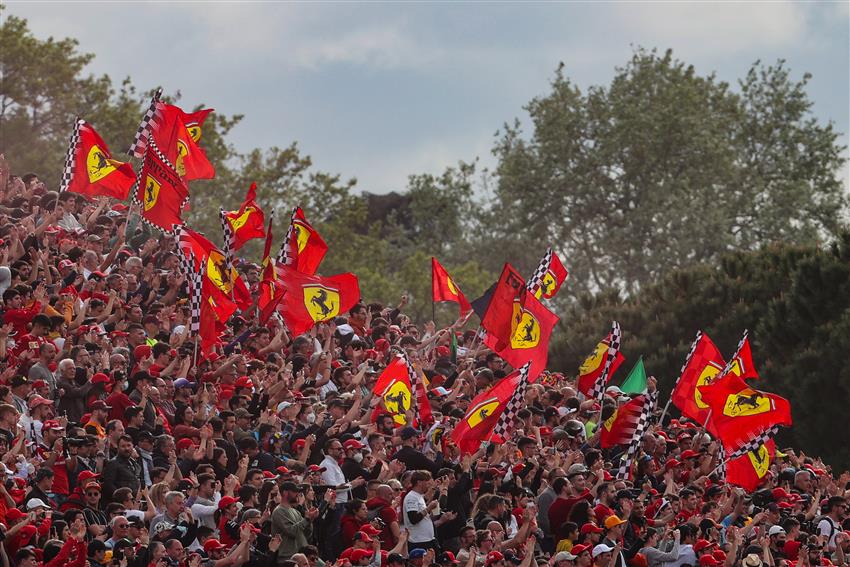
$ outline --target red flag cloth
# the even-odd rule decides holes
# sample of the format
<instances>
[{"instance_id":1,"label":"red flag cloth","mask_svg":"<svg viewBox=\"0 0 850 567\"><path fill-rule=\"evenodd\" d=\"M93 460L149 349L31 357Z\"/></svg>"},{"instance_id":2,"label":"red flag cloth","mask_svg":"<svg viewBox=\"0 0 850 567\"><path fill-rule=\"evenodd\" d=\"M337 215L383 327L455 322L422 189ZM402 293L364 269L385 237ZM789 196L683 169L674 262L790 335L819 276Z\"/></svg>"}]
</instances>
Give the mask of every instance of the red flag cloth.
<instances>
[{"instance_id":1,"label":"red flag cloth","mask_svg":"<svg viewBox=\"0 0 850 567\"><path fill-rule=\"evenodd\" d=\"M305 274L290 267L277 264L276 268L278 277L284 284L285 294L281 305L284 319L292 335L296 336L304 333L317 323L330 320L342 313L346 312L359 301L360 293L358 281L355 275L347 273L326 277Z\"/></svg>"},{"instance_id":2,"label":"red flag cloth","mask_svg":"<svg viewBox=\"0 0 850 567\"><path fill-rule=\"evenodd\" d=\"M603 449L619 445L627 445L631 443L641 417L646 398L645 394L641 395L618 407L607 419L603 415L603 420L600 426L600 442Z\"/></svg>"},{"instance_id":3,"label":"red flag cloth","mask_svg":"<svg viewBox=\"0 0 850 567\"><path fill-rule=\"evenodd\" d=\"M184 225L181 215L184 203L188 201L188 188L174 169L172 164L160 153L157 145L151 140L148 144L139 178L137 189L133 199L139 207L141 216L144 221L168 233L173 233L175 226Z\"/></svg>"},{"instance_id":4,"label":"red flag cloth","mask_svg":"<svg viewBox=\"0 0 850 567\"><path fill-rule=\"evenodd\" d=\"M198 232L184 227L184 241L189 245L182 249L196 272L200 271L203 277L202 288L202 310L207 302L217 311L218 318L225 323L233 312L227 313L230 308L229 303L233 303L240 309L244 311L252 305L252 298L249 290L245 282L235 269L228 267L223 253L211 242ZM206 298L212 298L213 302L208 302Z\"/></svg>"},{"instance_id":5,"label":"red flag cloth","mask_svg":"<svg viewBox=\"0 0 850 567\"><path fill-rule=\"evenodd\" d=\"M520 371L515 371L498 382L488 390L478 394L469 404L466 414L452 430L451 438L463 454L471 454L478 450L482 442L490 440L496 425L508 402L519 385L520 381Z\"/></svg>"},{"instance_id":6,"label":"red flag cloth","mask_svg":"<svg viewBox=\"0 0 850 567\"><path fill-rule=\"evenodd\" d=\"M525 287L525 283L521 276L510 264L506 263L500 276L494 287L485 312L481 320L481 326L491 338L491 347L498 351L506 348L510 344L514 326L514 301Z\"/></svg>"},{"instance_id":7,"label":"red flag cloth","mask_svg":"<svg viewBox=\"0 0 850 567\"><path fill-rule=\"evenodd\" d=\"M739 346L731 362L731 372L744 379L758 379L759 377L753 362L751 349L748 336L745 336Z\"/></svg>"},{"instance_id":8,"label":"red flag cloth","mask_svg":"<svg viewBox=\"0 0 850 567\"><path fill-rule=\"evenodd\" d=\"M292 214L290 227L284 242L281 248L281 252L278 258L279 263L289 266L302 273L309 275L315 274L329 247L316 230L307 220L301 207L296 207Z\"/></svg>"},{"instance_id":9,"label":"red flag cloth","mask_svg":"<svg viewBox=\"0 0 850 567\"><path fill-rule=\"evenodd\" d=\"M458 303L460 310L460 314L464 315L473 309L463 293L442 265L432 256L432 300L435 302L441 302L445 301Z\"/></svg>"},{"instance_id":10,"label":"red flag cloth","mask_svg":"<svg viewBox=\"0 0 850 567\"><path fill-rule=\"evenodd\" d=\"M256 183L252 183L244 200L238 211L233 211L225 212L225 218L231 229L233 237L233 250L237 250L250 240L256 238L261 238L265 236L265 216L263 210L256 204Z\"/></svg>"},{"instance_id":11,"label":"red flag cloth","mask_svg":"<svg viewBox=\"0 0 850 567\"><path fill-rule=\"evenodd\" d=\"M577 387L585 396L589 396L594 385L600 377L604 370L607 355L609 347L610 335L598 343L591 354L587 357L580 367L577 382ZM617 351L608 375L609 380L625 360L624 355L619 351Z\"/></svg>"},{"instance_id":12,"label":"red flag cloth","mask_svg":"<svg viewBox=\"0 0 850 567\"><path fill-rule=\"evenodd\" d=\"M559 318L530 293L522 287L519 297L513 300L512 305L511 331L509 341L501 348L495 336L488 333L484 340L485 344L515 368L519 368L527 362L532 362L529 372L529 381L533 382L545 369L548 357L548 350L551 333Z\"/></svg>"},{"instance_id":13,"label":"red flag cloth","mask_svg":"<svg viewBox=\"0 0 850 567\"><path fill-rule=\"evenodd\" d=\"M413 397L407 362L400 356L393 359L382 372L373 388L373 394L377 397L383 399L386 410L393 418L396 424L401 425L406 424L406 412L411 409Z\"/></svg>"},{"instance_id":14,"label":"red flag cloth","mask_svg":"<svg viewBox=\"0 0 850 567\"><path fill-rule=\"evenodd\" d=\"M751 493L755 491L767 477L768 470L775 458L775 444L773 439L768 439L766 443L760 445L756 451L751 451L726 463L726 482L742 488Z\"/></svg>"},{"instance_id":15,"label":"red flag cloth","mask_svg":"<svg viewBox=\"0 0 850 567\"><path fill-rule=\"evenodd\" d=\"M262 279L259 286L258 306L260 313L260 321L263 325L274 312L284 295L284 288L282 282L278 279L275 267L275 261L271 256L271 251L273 236L272 228L273 220L270 216L262 260L263 268Z\"/></svg>"},{"instance_id":16,"label":"red flag cloth","mask_svg":"<svg viewBox=\"0 0 850 567\"><path fill-rule=\"evenodd\" d=\"M702 399L709 407L711 414L708 424L708 431L722 442L724 446L732 450L739 448L765 430L777 425L791 426L792 422L790 403L786 399L774 394L754 390L739 376L731 373L724 378L708 385L697 387Z\"/></svg>"},{"instance_id":17,"label":"red flag cloth","mask_svg":"<svg viewBox=\"0 0 850 567\"><path fill-rule=\"evenodd\" d=\"M226 323L236 310L237 306L228 296L220 294L209 294L203 293L202 298L199 330L201 351L204 356L208 356L213 350L215 346L221 343L220 337L226 331Z\"/></svg>"},{"instance_id":18,"label":"red flag cloth","mask_svg":"<svg viewBox=\"0 0 850 567\"><path fill-rule=\"evenodd\" d=\"M705 423L708 416L709 405L702 399L698 386L703 386L711 383L723 370L726 364L722 355L708 335L700 332L697 338L691 354L686 362L680 378L677 382L672 393L672 403L681 411L683 415L701 424Z\"/></svg>"},{"instance_id":19,"label":"red flag cloth","mask_svg":"<svg viewBox=\"0 0 850 567\"><path fill-rule=\"evenodd\" d=\"M92 126L83 120L78 120L66 160L66 170L62 180L60 191L68 191L84 195L88 198L103 196L111 197L120 200L126 200L130 190L136 180L136 176L131 165L113 159L109 148Z\"/></svg>"},{"instance_id":20,"label":"red flag cloth","mask_svg":"<svg viewBox=\"0 0 850 567\"><path fill-rule=\"evenodd\" d=\"M201 133L201 126L212 109L207 109L188 114L177 106L167 104L159 101L151 128L151 133L154 140L168 160L173 163L178 174L186 181L198 179L210 179L215 177L215 169L198 143ZM186 120L190 121L194 126L188 126Z\"/></svg>"},{"instance_id":21,"label":"red flag cloth","mask_svg":"<svg viewBox=\"0 0 850 567\"><path fill-rule=\"evenodd\" d=\"M553 251L551 254L551 259L548 266L545 271L539 279L536 286L535 297L540 298L550 299L555 296L568 276L568 271L563 265L557 254Z\"/></svg>"}]
</instances>

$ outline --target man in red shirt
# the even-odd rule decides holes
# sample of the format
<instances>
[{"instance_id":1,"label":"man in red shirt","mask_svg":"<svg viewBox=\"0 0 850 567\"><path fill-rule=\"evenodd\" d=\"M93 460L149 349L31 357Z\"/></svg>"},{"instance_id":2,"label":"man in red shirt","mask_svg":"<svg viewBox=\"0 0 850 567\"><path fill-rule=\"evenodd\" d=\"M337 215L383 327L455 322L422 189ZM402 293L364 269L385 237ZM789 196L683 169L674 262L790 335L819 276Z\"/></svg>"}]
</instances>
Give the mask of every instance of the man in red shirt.
<instances>
[{"instance_id":1,"label":"man in red shirt","mask_svg":"<svg viewBox=\"0 0 850 567\"><path fill-rule=\"evenodd\" d=\"M45 295L45 287L41 284L33 291L33 303L28 307L24 307L23 302L23 296L15 289L11 288L6 290L3 295L5 310L3 320L5 324L11 324L18 335L26 334L28 325L33 319L37 315L41 312Z\"/></svg>"}]
</instances>

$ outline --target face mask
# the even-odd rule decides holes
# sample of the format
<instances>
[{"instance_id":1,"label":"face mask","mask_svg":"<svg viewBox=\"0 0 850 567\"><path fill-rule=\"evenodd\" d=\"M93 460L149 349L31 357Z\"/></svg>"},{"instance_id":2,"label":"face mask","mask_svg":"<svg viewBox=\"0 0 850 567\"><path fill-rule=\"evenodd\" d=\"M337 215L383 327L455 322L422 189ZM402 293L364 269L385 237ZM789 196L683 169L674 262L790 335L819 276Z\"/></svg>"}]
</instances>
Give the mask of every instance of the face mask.
<instances>
[{"instance_id":1,"label":"face mask","mask_svg":"<svg viewBox=\"0 0 850 567\"><path fill-rule=\"evenodd\" d=\"M358 463L360 463L363 461L363 457L362 453L355 453L353 456L353 460Z\"/></svg>"},{"instance_id":2,"label":"face mask","mask_svg":"<svg viewBox=\"0 0 850 567\"><path fill-rule=\"evenodd\" d=\"M315 423L316 419L316 414L314 413L309 413L311 414L307 414L306 417L307 422L311 424Z\"/></svg>"}]
</instances>

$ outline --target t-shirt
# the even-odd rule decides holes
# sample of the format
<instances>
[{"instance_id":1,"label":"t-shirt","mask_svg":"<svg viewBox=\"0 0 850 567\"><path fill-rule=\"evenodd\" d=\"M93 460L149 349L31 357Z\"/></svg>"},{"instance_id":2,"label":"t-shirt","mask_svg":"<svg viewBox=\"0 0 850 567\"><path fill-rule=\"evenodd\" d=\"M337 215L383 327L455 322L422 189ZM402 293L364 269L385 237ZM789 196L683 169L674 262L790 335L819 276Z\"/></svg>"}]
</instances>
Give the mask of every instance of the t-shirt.
<instances>
[{"instance_id":1,"label":"t-shirt","mask_svg":"<svg viewBox=\"0 0 850 567\"><path fill-rule=\"evenodd\" d=\"M411 543L423 543L431 541L435 539L435 534L433 522L430 517L425 500L423 495L411 489L406 495L403 502L403 513L404 525L409 533L408 541ZM416 523L412 523L408 517L409 512L418 512L423 515L423 519Z\"/></svg>"},{"instance_id":2,"label":"t-shirt","mask_svg":"<svg viewBox=\"0 0 850 567\"><path fill-rule=\"evenodd\" d=\"M841 530L841 526L835 524L831 518L827 516L822 519L818 524L817 529L819 535L829 538L826 547L830 549L835 549L835 540L836 536Z\"/></svg>"},{"instance_id":3,"label":"t-shirt","mask_svg":"<svg viewBox=\"0 0 850 567\"><path fill-rule=\"evenodd\" d=\"M662 567L680 567L684 565L689 565L696 566L698 563L697 558L692 545L689 544L685 545L681 545L679 551L679 556L676 561L662 563Z\"/></svg>"}]
</instances>

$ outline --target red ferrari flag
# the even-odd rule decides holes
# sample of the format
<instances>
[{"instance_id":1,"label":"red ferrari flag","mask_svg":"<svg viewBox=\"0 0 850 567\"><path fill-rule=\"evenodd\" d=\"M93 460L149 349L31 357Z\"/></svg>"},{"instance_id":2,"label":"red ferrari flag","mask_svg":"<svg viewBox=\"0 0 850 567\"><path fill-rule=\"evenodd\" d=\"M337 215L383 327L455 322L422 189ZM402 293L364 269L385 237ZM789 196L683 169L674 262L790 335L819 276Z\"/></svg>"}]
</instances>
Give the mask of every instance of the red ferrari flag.
<instances>
[{"instance_id":1,"label":"red ferrari flag","mask_svg":"<svg viewBox=\"0 0 850 567\"><path fill-rule=\"evenodd\" d=\"M159 88L154 94L149 107L142 119L135 135L133 143L127 152L131 157L143 158L152 131L160 127L164 121L164 114L174 112L188 129L190 138L196 143L200 142L204 122L213 109L204 109L190 113L186 113L178 107L164 103L161 99L163 89Z\"/></svg>"},{"instance_id":2,"label":"red ferrari flag","mask_svg":"<svg viewBox=\"0 0 850 567\"><path fill-rule=\"evenodd\" d=\"M252 183L240 208L236 211L226 211L223 216L230 229L231 235L231 249L235 251L239 249L250 240L256 238L261 238L265 236L265 214L256 202L256 183Z\"/></svg>"},{"instance_id":3,"label":"red ferrari flag","mask_svg":"<svg viewBox=\"0 0 850 567\"><path fill-rule=\"evenodd\" d=\"M745 330L734 355L726 365L723 372L717 380L722 378L730 372L744 379L758 379L759 377L753 362L751 349L748 337L748 331Z\"/></svg>"},{"instance_id":4,"label":"red ferrari flag","mask_svg":"<svg viewBox=\"0 0 850 567\"><path fill-rule=\"evenodd\" d=\"M616 408L604 407L601 418L600 437L601 447L605 449L618 445L627 445L631 443L640 420L647 395L641 395Z\"/></svg>"},{"instance_id":5,"label":"red ferrari flag","mask_svg":"<svg viewBox=\"0 0 850 567\"><path fill-rule=\"evenodd\" d=\"M479 448L482 442L489 441L493 434L494 429L512 396L519 386L522 374L517 370L501 380L488 390L479 394L470 402L466 414L454 428L451 434L451 438L463 454L475 453Z\"/></svg>"},{"instance_id":6,"label":"red ferrari flag","mask_svg":"<svg viewBox=\"0 0 850 567\"><path fill-rule=\"evenodd\" d=\"M160 102L155 117L151 135L167 159L173 163L178 174L186 181L198 179L210 179L215 177L215 170L204 151L193 137L192 132L184 121L188 115L178 107ZM213 110L209 109L196 114L204 113L203 118ZM200 125L193 130L200 136Z\"/></svg>"},{"instance_id":7,"label":"red ferrari flag","mask_svg":"<svg viewBox=\"0 0 850 567\"><path fill-rule=\"evenodd\" d=\"M278 264L291 267L304 274L313 275L317 270L328 249L327 245L320 235L307 220L301 208L297 206L292 212L290 225L286 236L281 246L277 260Z\"/></svg>"},{"instance_id":8,"label":"red ferrari flag","mask_svg":"<svg viewBox=\"0 0 850 567\"><path fill-rule=\"evenodd\" d=\"M77 120L67 153L59 190L78 193L90 198L101 196L111 197L122 201L126 199L136 179L135 173L130 165L113 159L106 144L92 126L83 120Z\"/></svg>"},{"instance_id":9,"label":"red ferrari flag","mask_svg":"<svg viewBox=\"0 0 850 567\"><path fill-rule=\"evenodd\" d=\"M772 439L768 439L759 444L757 448L735 458L730 459L726 464L726 482L733 485L738 486L751 493L756 491L766 478L770 467L775 458L775 444Z\"/></svg>"},{"instance_id":10,"label":"red ferrari flag","mask_svg":"<svg viewBox=\"0 0 850 567\"><path fill-rule=\"evenodd\" d=\"M519 297L513 300L510 336L508 342L501 348L495 336L488 332L484 342L490 348L513 367L518 368L530 360L529 380L533 383L546 367L549 343L552 331L559 318L547 308L531 293L522 288Z\"/></svg>"},{"instance_id":11,"label":"red ferrari flag","mask_svg":"<svg viewBox=\"0 0 850 567\"><path fill-rule=\"evenodd\" d=\"M708 424L708 431L722 442L724 446L732 450L740 448L763 432L777 426L791 426L792 422L790 403L780 396L752 389L741 377L731 373L723 379L705 386L698 387L702 399L709 407L711 414Z\"/></svg>"},{"instance_id":12,"label":"red ferrari flag","mask_svg":"<svg viewBox=\"0 0 850 567\"><path fill-rule=\"evenodd\" d=\"M463 293L442 265L432 256L432 300L435 302L441 302L445 301L457 303L460 307L460 314L464 315L473 309Z\"/></svg>"},{"instance_id":13,"label":"red ferrari flag","mask_svg":"<svg viewBox=\"0 0 850 567\"><path fill-rule=\"evenodd\" d=\"M139 175L134 201L140 208L140 213L143 221L170 234L174 233L176 227L184 224L181 215L184 205L188 200L188 188L178 175L173 166L159 150L155 142L150 140L148 144L143 165Z\"/></svg>"},{"instance_id":14,"label":"red ferrari flag","mask_svg":"<svg viewBox=\"0 0 850 567\"><path fill-rule=\"evenodd\" d=\"M602 377L608 357L609 349L611 341L611 333L607 337L598 343L594 349L586 358L579 368L579 373L577 381L577 387L584 395L590 397L596 385ZM608 372L608 381L610 379L625 360L624 355L617 349L611 362Z\"/></svg>"},{"instance_id":15,"label":"red ferrari flag","mask_svg":"<svg viewBox=\"0 0 850 567\"><path fill-rule=\"evenodd\" d=\"M190 262L193 269L201 273L203 277L202 290L202 310L208 297L214 299L210 305L228 307L228 302L234 303L241 310L246 310L252 305L252 298L247 286L244 281L235 269L228 267L223 253L211 242L199 233L186 227L182 228L181 249ZM222 308L218 313L220 319L226 322L232 311L224 316L226 309Z\"/></svg>"},{"instance_id":16,"label":"red ferrari flag","mask_svg":"<svg viewBox=\"0 0 850 567\"><path fill-rule=\"evenodd\" d=\"M528 283L528 289L539 299L541 298L550 299L555 296L561 286L568 276L568 272L561 262L559 257L553 251L550 246L547 250L534 273Z\"/></svg>"},{"instance_id":17,"label":"red ferrari flag","mask_svg":"<svg viewBox=\"0 0 850 567\"><path fill-rule=\"evenodd\" d=\"M387 366L379 377L373 389L374 395L382 399L387 413L393 417L395 423L400 426L407 424L407 412L412 411L414 423L412 425L417 426L434 422L419 372L404 354L394 358L392 362Z\"/></svg>"},{"instance_id":18,"label":"red ferrari flag","mask_svg":"<svg viewBox=\"0 0 850 567\"><path fill-rule=\"evenodd\" d=\"M285 293L282 304L282 311L286 324L293 336L301 335L318 323L330 320L342 313L346 312L358 302L360 295L358 280L354 274L347 273L326 277L305 274L287 266L277 264L278 278L283 282Z\"/></svg>"},{"instance_id":19,"label":"red ferrari flag","mask_svg":"<svg viewBox=\"0 0 850 567\"><path fill-rule=\"evenodd\" d=\"M506 263L503 267L503 271L490 294L489 300L481 320L481 327L487 332L491 347L498 351L503 350L511 343L512 336L516 328L514 300L518 297L525 286L525 282L516 270L511 265Z\"/></svg>"},{"instance_id":20,"label":"red ferrari flag","mask_svg":"<svg viewBox=\"0 0 850 567\"><path fill-rule=\"evenodd\" d=\"M262 279L259 286L259 291L258 306L260 313L260 320L263 325L274 312L284 295L284 290L282 282L278 279L275 267L275 260L271 256L271 250L273 237L272 227L274 210L270 215L262 262L263 266Z\"/></svg>"},{"instance_id":21,"label":"red ferrari flag","mask_svg":"<svg viewBox=\"0 0 850 567\"><path fill-rule=\"evenodd\" d=\"M212 352L215 346L221 343L221 337L226 329L226 324L237 308L236 304L226 296L220 294L210 295L202 295L199 334L201 338L200 344L202 353L206 356Z\"/></svg>"}]
</instances>

